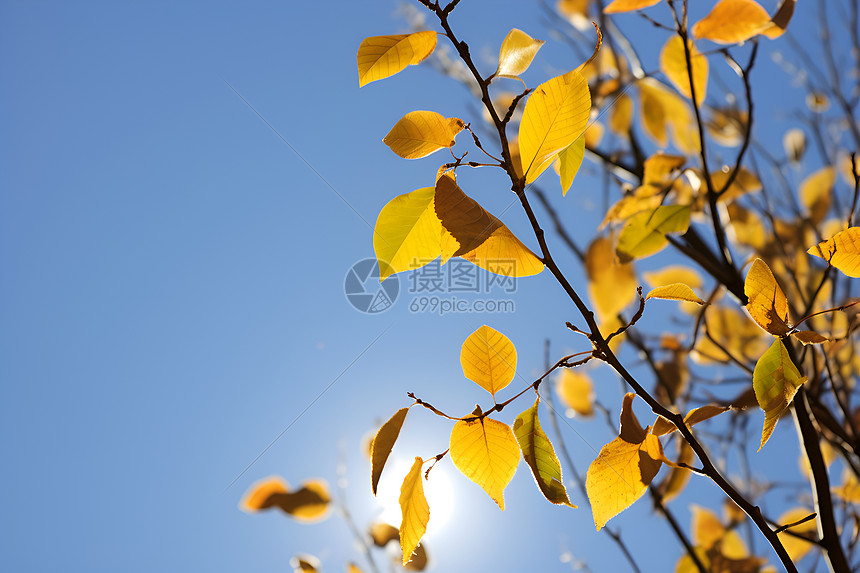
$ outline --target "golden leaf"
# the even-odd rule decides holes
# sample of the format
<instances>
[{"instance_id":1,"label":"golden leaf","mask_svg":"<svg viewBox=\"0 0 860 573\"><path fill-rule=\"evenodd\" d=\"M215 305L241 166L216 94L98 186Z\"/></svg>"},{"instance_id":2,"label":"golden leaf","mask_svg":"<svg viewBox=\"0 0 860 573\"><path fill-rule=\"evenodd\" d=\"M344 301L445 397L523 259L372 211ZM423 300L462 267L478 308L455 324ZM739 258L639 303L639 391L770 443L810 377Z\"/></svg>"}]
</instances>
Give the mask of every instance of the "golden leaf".
<instances>
[{"instance_id":1,"label":"golden leaf","mask_svg":"<svg viewBox=\"0 0 860 573\"><path fill-rule=\"evenodd\" d=\"M787 298L779 286L767 264L762 260L757 258L753 263L745 279L744 292L747 296L749 301L746 307L750 315L762 329L775 336L786 336L791 329L788 324L789 316L789 311Z\"/></svg>"},{"instance_id":2,"label":"golden leaf","mask_svg":"<svg viewBox=\"0 0 860 573\"><path fill-rule=\"evenodd\" d=\"M790 558L796 563L804 557L815 545L811 542L800 539L785 532L780 532L778 536ZM794 523L816 512L803 507L797 507L783 513L776 521L780 524L789 524ZM796 534L811 535L812 539L818 539L816 519L814 518L792 527L788 530Z\"/></svg>"},{"instance_id":3,"label":"golden leaf","mask_svg":"<svg viewBox=\"0 0 860 573\"><path fill-rule=\"evenodd\" d=\"M843 481L842 485L832 488L833 493L845 501L852 504L860 504L860 481L858 481L856 476L849 470L845 470L843 473Z\"/></svg>"},{"instance_id":4,"label":"golden leaf","mask_svg":"<svg viewBox=\"0 0 860 573\"><path fill-rule=\"evenodd\" d=\"M660 57L660 64L661 70L680 92L688 98L692 99L692 92L683 40L676 35L671 37L663 47ZM706 93L709 67L707 58L696 49L692 41L688 40L692 73L693 87L695 91L697 105L701 105L705 98Z\"/></svg>"},{"instance_id":5,"label":"golden leaf","mask_svg":"<svg viewBox=\"0 0 860 573\"><path fill-rule=\"evenodd\" d=\"M800 199L806 208L812 223L816 225L823 221L830 208L831 200L831 193L836 180L836 172L835 168L831 166L827 166L806 177L801 184L799 190Z\"/></svg>"},{"instance_id":6,"label":"golden leaf","mask_svg":"<svg viewBox=\"0 0 860 573\"><path fill-rule=\"evenodd\" d=\"M441 253L442 224L437 216L434 203L435 189L429 186L396 197L383 207L377 219L374 230L373 244L380 270L380 279L383 280L392 274L421 267L436 259ZM446 175L439 180L449 179Z\"/></svg>"},{"instance_id":7,"label":"golden leaf","mask_svg":"<svg viewBox=\"0 0 860 573\"><path fill-rule=\"evenodd\" d=\"M560 152L558 156L560 166L559 170L561 187L563 192L564 197L571 186L576 175L580 168L584 158L585 148L585 137L584 134Z\"/></svg>"},{"instance_id":8,"label":"golden leaf","mask_svg":"<svg viewBox=\"0 0 860 573\"><path fill-rule=\"evenodd\" d=\"M771 435L780 416L787 410L799 387L806 381L808 377L802 376L790 358L787 350L780 339L776 339L771 346L759 360L755 367L753 375L753 386L759 406L765 413L765 419L759 451L768 440Z\"/></svg>"},{"instance_id":9,"label":"golden leaf","mask_svg":"<svg viewBox=\"0 0 860 573\"><path fill-rule=\"evenodd\" d=\"M616 251L621 262L628 262L633 259L650 256L661 250L668 242L666 235L672 233L681 233L686 231L689 226L690 214L690 206L671 205L659 207L652 211L645 211L631 217L621 231Z\"/></svg>"},{"instance_id":10,"label":"golden leaf","mask_svg":"<svg viewBox=\"0 0 860 573\"><path fill-rule=\"evenodd\" d=\"M667 503L676 498L683 490L689 481L692 474L691 470L681 467L681 464L691 465L694 458L694 453L688 442L684 440L677 441L679 451L677 461L672 467L669 475L659 484L658 489L661 493L663 502Z\"/></svg>"},{"instance_id":11,"label":"golden leaf","mask_svg":"<svg viewBox=\"0 0 860 573\"><path fill-rule=\"evenodd\" d=\"M471 421L458 421L453 428L450 440L450 454L453 463L465 476L483 488L492 499L504 510L504 489L514 476L520 457L520 447L511 429L507 424L488 418L483 418Z\"/></svg>"},{"instance_id":12,"label":"golden leaf","mask_svg":"<svg viewBox=\"0 0 860 573\"><path fill-rule=\"evenodd\" d=\"M389 77L401 71L410 65L416 65L431 55L435 49L437 41L437 34L433 31L423 31L410 34L378 36L365 38L360 44L357 55L357 62L359 77L359 87L371 82Z\"/></svg>"},{"instance_id":13,"label":"golden leaf","mask_svg":"<svg viewBox=\"0 0 860 573\"><path fill-rule=\"evenodd\" d=\"M465 126L463 120L456 118L446 118L436 112L428 111L414 111L405 115L396 123L382 141L396 154L406 159L415 159L424 157L444 148L451 148L455 143L455 137Z\"/></svg>"},{"instance_id":14,"label":"golden leaf","mask_svg":"<svg viewBox=\"0 0 860 573\"><path fill-rule=\"evenodd\" d=\"M646 299L656 298L670 300L674 300L692 302L700 305L704 305L705 301L698 297L692 289L688 285L681 283L676 283L658 287L651 290L646 297Z\"/></svg>"},{"instance_id":15,"label":"golden leaf","mask_svg":"<svg viewBox=\"0 0 860 573\"><path fill-rule=\"evenodd\" d=\"M521 30L514 28L507 35L501 45L499 56L499 65L494 77L516 78L527 70L538 51L545 42L533 38Z\"/></svg>"},{"instance_id":16,"label":"golden leaf","mask_svg":"<svg viewBox=\"0 0 860 573\"><path fill-rule=\"evenodd\" d=\"M526 183L531 183L551 164L557 154L576 140L585 131L591 108L591 99L587 82L580 73L575 70L551 79L539 85L527 100L519 130L519 142L521 159L526 176Z\"/></svg>"},{"instance_id":17,"label":"golden leaf","mask_svg":"<svg viewBox=\"0 0 860 573\"><path fill-rule=\"evenodd\" d=\"M667 126L671 126L674 145L685 154L692 154L699 150L698 130L688 103L659 82L652 78L645 78L636 82L640 92L641 106L641 120L646 133L650 137L662 148L667 147Z\"/></svg>"},{"instance_id":18,"label":"golden leaf","mask_svg":"<svg viewBox=\"0 0 860 573\"><path fill-rule=\"evenodd\" d=\"M770 27L772 22L770 16L755 0L720 0L707 16L694 25L692 29L692 35L700 39L708 39L717 43L730 44L742 42Z\"/></svg>"},{"instance_id":19,"label":"golden leaf","mask_svg":"<svg viewBox=\"0 0 860 573\"><path fill-rule=\"evenodd\" d=\"M807 252L824 260L847 276L855 278L860 277L860 227L851 227L838 233L828 240L822 242L815 246L810 248Z\"/></svg>"},{"instance_id":20,"label":"golden leaf","mask_svg":"<svg viewBox=\"0 0 860 573\"><path fill-rule=\"evenodd\" d=\"M371 445L372 481L372 491L376 496L378 483L385 464L398 437L407 414L409 408L401 408L386 422L382 425L376 434Z\"/></svg>"},{"instance_id":21,"label":"golden leaf","mask_svg":"<svg viewBox=\"0 0 860 573\"><path fill-rule=\"evenodd\" d=\"M632 410L633 393L624 396L621 417L621 431L619 436L602 448L597 458L590 466L587 472L586 483L587 494L591 504L596 529L600 530L610 519L625 510L644 494L648 486L661 468L663 455L662 448L657 437L642 429Z\"/></svg>"},{"instance_id":22,"label":"golden leaf","mask_svg":"<svg viewBox=\"0 0 860 573\"><path fill-rule=\"evenodd\" d=\"M555 390L564 405L569 410L577 415L585 417L591 417L594 413L594 409L593 404L595 397L592 380L584 373L564 368L556 380L555 385Z\"/></svg>"},{"instance_id":23,"label":"golden leaf","mask_svg":"<svg viewBox=\"0 0 860 573\"><path fill-rule=\"evenodd\" d=\"M549 439L541 428L538 413L538 405L541 400L538 396L533 406L519 415L513 425L513 430L525 460L540 490L547 500L554 504L561 504L576 508L569 500L564 484L560 464Z\"/></svg>"},{"instance_id":24,"label":"golden leaf","mask_svg":"<svg viewBox=\"0 0 860 573\"><path fill-rule=\"evenodd\" d=\"M472 333L464 342L461 349L460 359L465 377L475 382L494 396L499 391L507 386L513 379L516 372L517 354L514 344L503 334L488 326L484 325Z\"/></svg>"},{"instance_id":25,"label":"golden leaf","mask_svg":"<svg viewBox=\"0 0 860 573\"><path fill-rule=\"evenodd\" d=\"M322 520L328 516L329 506L331 499L326 482L322 480L308 480L297 490L290 492L287 484L281 477L273 476L254 483L248 490L240 502L240 510L250 513L277 507L298 521L309 523Z\"/></svg>"},{"instance_id":26,"label":"golden leaf","mask_svg":"<svg viewBox=\"0 0 860 573\"><path fill-rule=\"evenodd\" d=\"M615 0L604 8L604 13L619 13L642 9L656 4L661 0Z\"/></svg>"},{"instance_id":27,"label":"golden leaf","mask_svg":"<svg viewBox=\"0 0 860 573\"><path fill-rule=\"evenodd\" d=\"M683 283L694 289L702 288L703 282L701 276L693 269L689 267L681 265L674 265L665 267L658 271L644 272L642 274L644 279L653 287L663 286L675 283Z\"/></svg>"},{"instance_id":28,"label":"golden leaf","mask_svg":"<svg viewBox=\"0 0 860 573\"><path fill-rule=\"evenodd\" d=\"M633 115L633 100L628 94L621 94L615 101L609 111L608 124L610 130L617 135L623 137L628 137Z\"/></svg>"},{"instance_id":29,"label":"golden leaf","mask_svg":"<svg viewBox=\"0 0 860 573\"><path fill-rule=\"evenodd\" d=\"M665 186L669 181L671 175L682 168L687 160L683 156L670 155L659 152L645 160L643 165L644 169L642 184L654 186L661 188Z\"/></svg>"},{"instance_id":30,"label":"golden leaf","mask_svg":"<svg viewBox=\"0 0 860 573\"><path fill-rule=\"evenodd\" d=\"M399 529L391 524L383 522L375 522L370 525L369 533L373 544L378 547L384 547L388 543L395 540L399 540Z\"/></svg>"},{"instance_id":31,"label":"golden leaf","mask_svg":"<svg viewBox=\"0 0 860 573\"><path fill-rule=\"evenodd\" d=\"M728 188L718 199L721 202L727 202L732 201L745 194L761 190L762 186L761 181L753 174L743 167L741 167L737 175L732 183ZM723 189L730 176L731 170L725 166L722 170L711 173L712 184L717 192Z\"/></svg>"},{"instance_id":32,"label":"golden leaf","mask_svg":"<svg viewBox=\"0 0 860 573\"><path fill-rule=\"evenodd\" d=\"M418 545L426 530L430 515L429 507L424 493L422 479L422 461L421 457L416 457L412 467L403 482L399 499L402 515L402 519L399 531L404 565L410 561L413 552Z\"/></svg>"},{"instance_id":33,"label":"golden leaf","mask_svg":"<svg viewBox=\"0 0 860 573\"><path fill-rule=\"evenodd\" d=\"M765 334L759 326L740 311L733 308L718 306L709 306L706 312L706 323L710 336L697 336L695 348L692 356L697 362L702 363L724 362L729 360L726 352L740 360L756 360L767 348L765 341ZM718 342L713 342L710 337Z\"/></svg>"},{"instance_id":34,"label":"golden leaf","mask_svg":"<svg viewBox=\"0 0 860 573\"><path fill-rule=\"evenodd\" d=\"M691 539L694 546L698 546L708 550L712 549L719 541L720 555L732 559L742 559L748 555L748 550L745 544L735 530L726 530L716 514L709 510L693 504L690 509L692 514L691 525Z\"/></svg>"},{"instance_id":35,"label":"golden leaf","mask_svg":"<svg viewBox=\"0 0 860 573\"><path fill-rule=\"evenodd\" d=\"M589 294L599 317L604 320L614 317L637 297L636 290L638 285L632 264L620 264L616 262L612 239L605 237L597 237L589 246L586 252L585 265L589 280Z\"/></svg>"}]
</instances>

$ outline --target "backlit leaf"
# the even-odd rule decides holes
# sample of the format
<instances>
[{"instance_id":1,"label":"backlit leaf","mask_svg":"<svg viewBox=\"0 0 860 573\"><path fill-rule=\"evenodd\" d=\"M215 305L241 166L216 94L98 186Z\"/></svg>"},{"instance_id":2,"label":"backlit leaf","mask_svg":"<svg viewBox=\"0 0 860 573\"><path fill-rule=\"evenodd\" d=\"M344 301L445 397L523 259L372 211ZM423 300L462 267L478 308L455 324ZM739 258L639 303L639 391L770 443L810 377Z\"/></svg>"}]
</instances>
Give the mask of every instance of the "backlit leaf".
<instances>
[{"instance_id":1,"label":"backlit leaf","mask_svg":"<svg viewBox=\"0 0 860 573\"><path fill-rule=\"evenodd\" d=\"M692 99L692 94L683 40L676 35L671 37L664 46L660 56L660 64L661 70L680 92L688 98ZM698 51L692 41L688 40L693 83L696 95L696 104L701 105L705 98L707 88L708 72L709 68L707 58Z\"/></svg>"},{"instance_id":2,"label":"backlit leaf","mask_svg":"<svg viewBox=\"0 0 860 573\"><path fill-rule=\"evenodd\" d=\"M642 181L643 185L651 185L661 188L669 182L670 176L678 171L686 163L686 158L681 156L671 155L658 152L644 161L644 172Z\"/></svg>"},{"instance_id":3,"label":"backlit leaf","mask_svg":"<svg viewBox=\"0 0 860 573\"><path fill-rule=\"evenodd\" d=\"M646 133L662 148L667 147L667 127L671 127L672 138L676 147L685 154L697 153L699 146L698 131L692 113L686 100L682 98L659 82L652 78L645 78L636 82L640 92L641 108L641 120Z\"/></svg>"},{"instance_id":4,"label":"backlit leaf","mask_svg":"<svg viewBox=\"0 0 860 573\"><path fill-rule=\"evenodd\" d=\"M692 545L705 548L707 550L714 548L719 542L720 555L732 559L742 559L748 555L748 548L735 530L727 530L714 512L702 507L694 505L690 508L692 513L691 526Z\"/></svg>"},{"instance_id":5,"label":"backlit leaf","mask_svg":"<svg viewBox=\"0 0 860 573\"><path fill-rule=\"evenodd\" d=\"M770 27L771 23L771 17L755 0L720 0L714 7L708 15L693 26L692 33L698 39L708 39L717 43L730 44L742 42Z\"/></svg>"},{"instance_id":6,"label":"backlit leaf","mask_svg":"<svg viewBox=\"0 0 860 573\"><path fill-rule=\"evenodd\" d=\"M831 238L818 244L807 251L811 255L821 258L848 276L856 278L860 277L860 227L851 227L838 233Z\"/></svg>"},{"instance_id":7,"label":"backlit leaf","mask_svg":"<svg viewBox=\"0 0 860 573\"><path fill-rule=\"evenodd\" d=\"M546 42L533 38L521 30L514 28L507 35L501 45L499 57L499 65L494 77L501 77L516 78L529 67L539 49Z\"/></svg>"},{"instance_id":8,"label":"backlit leaf","mask_svg":"<svg viewBox=\"0 0 860 573\"><path fill-rule=\"evenodd\" d=\"M806 208L811 222L815 225L823 221L830 208L831 200L831 193L836 180L836 169L830 165L819 170L805 178L801 184L799 189L799 193L802 203Z\"/></svg>"},{"instance_id":9,"label":"backlit leaf","mask_svg":"<svg viewBox=\"0 0 860 573\"><path fill-rule=\"evenodd\" d=\"M531 183L551 164L557 154L571 144L582 134L586 127L591 107L591 98L587 82L581 74L575 70L551 79L538 86L527 100L519 130L519 142L521 159L526 176L526 183Z\"/></svg>"},{"instance_id":10,"label":"backlit leaf","mask_svg":"<svg viewBox=\"0 0 860 573\"><path fill-rule=\"evenodd\" d=\"M659 207L655 210L642 212L630 218L620 233L616 251L621 261L627 262L635 258L642 258L653 254L661 250L668 242L665 234L685 232L689 226L690 214L690 206L673 205Z\"/></svg>"},{"instance_id":11,"label":"backlit leaf","mask_svg":"<svg viewBox=\"0 0 860 573\"><path fill-rule=\"evenodd\" d=\"M633 114L633 100L628 94L621 94L615 101L609 111L608 122L609 129L618 136L627 137L631 126Z\"/></svg>"},{"instance_id":12,"label":"backlit leaf","mask_svg":"<svg viewBox=\"0 0 860 573\"><path fill-rule=\"evenodd\" d=\"M577 415L585 417L591 417L594 413L594 408L593 404L595 397L592 380L584 373L564 368L555 383L555 390L562 402L570 412L567 416Z\"/></svg>"},{"instance_id":13,"label":"backlit leaf","mask_svg":"<svg viewBox=\"0 0 860 573\"><path fill-rule=\"evenodd\" d=\"M518 277L535 275L544 269L544 264L497 219L464 193L451 177L443 176L437 181L434 203L436 215L446 233L443 233L440 247L443 265L451 256L459 256L495 274Z\"/></svg>"},{"instance_id":14,"label":"backlit leaf","mask_svg":"<svg viewBox=\"0 0 860 573\"><path fill-rule=\"evenodd\" d=\"M804 557L815 545L811 542L803 540L782 531L778 536L790 558L796 563ZM814 513L814 511L803 507L799 507L787 511L780 516L777 521L780 524L785 525L797 522ZM792 527L787 530L797 534L808 534L814 539L818 539L817 532L817 526L816 519L814 518Z\"/></svg>"},{"instance_id":15,"label":"backlit leaf","mask_svg":"<svg viewBox=\"0 0 860 573\"><path fill-rule=\"evenodd\" d=\"M685 424L689 427L728 411L731 408L711 404L690 410L684 418ZM668 420L658 415L651 433L657 436L668 434L677 430L676 426Z\"/></svg>"},{"instance_id":16,"label":"backlit leaf","mask_svg":"<svg viewBox=\"0 0 860 573\"><path fill-rule=\"evenodd\" d=\"M585 136L577 138L574 142L560 152L558 156L560 165L560 181L564 197L571 186L576 175L580 168L583 161L585 150Z\"/></svg>"},{"instance_id":17,"label":"backlit leaf","mask_svg":"<svg viewBox=\"0 0 860 573\"><path fill-rule=\"evenodd\" d=\"M621 417L621 435L602 448L598 457L590 466L587 472L586 487L596 527L598 531L613 517L625 510L644 494L648 486L661 468L663 455L662 448L657 437L644 431L638 423L632 409L633 394L627 394L624 399Z\"/></svg>"},{"instance_id":18,"label":"backlit leaf","mask_svg":"<svg viewBox=\"0 0 860 573\"><path fill-rule=\"evenodd\" d=\"M410 65L418 64L431 55L437 44L437 34L433 31L423 31L410 34L378 36L365 38L360 44L357 55L357 62L359 77L359 87L371 82L389 77L401 71Z\"/></svg>"},{"instance_id":19,"label":"backlit leaf","mask_svg":"<svg viewBox=\"0 0 860 573\"><path fill-rule=\"evenodd\" d=\"M691 465L694 458L694 453L688 442L684 440L678 440L679 455L669 474L660 484L658 488L665 504L678 496L683 490L689 481L692 474L691 470L682 467L681 464Z\"/></svg>"},{"instance_id":20,"label":"backlit leaf","mask_svg":"<svg viewBox=\"0 0 860 573\"><path fill-rule=\"evenodd\" d=\"M780 416L786 411L800 386L806 381L808 377L802 376L791 360L785 347L780 339L776 339L771 346L759 360L755 367L753 375L753 386L758 404L765 413L765 419L759 451L768 440L771 435Z\"/></svg>"},{"instance_id":21,"label":"backlit leaf","mask_svg":"<svg viewBox=\"0 0 860 573\"><path fill-rule=\"evenodd\" d=\"M745 194L755 192L761 190L762 186L761 181L752 173L742 166L733 182L719 198L719 202L727 202L732 201ZM731 175L731 169L725 166L722 170L711 172L712 184L717 192L721 191Z\"/></svg>"},{"instance_id":22,"label":"backlit leaf","mask_svg":"<svg viewBox=\"0 0 860 573\"><path fill-rule=\"evenodd\" d=\"M410 159L422 158L444 148L451 148L455 143L455 137L464 127L464 121L458 118L446 118L436 112L428 111L414 111L405 115L396 123L382 141L396 154L403 158Z\"/></svg>"},{"instance_id":23,"label":"backlit leaf","mask_svg":"<svg viewBox=\"0 0 860 573\"><path fill-rule=\"evenodd\" d=\"M516 372L517 354L515 346L505 335L488 326L484 325L472 333L464 342L461 348L460 360L465 376L479 385L493 395L508 385L512 380Z\"/></svg>"},{"instance_id":24,"label":"backlit leaf","mask_svg":"<svg viewBox=\"0 0 860 573\"><path fill-rule=\"evenodd\" d=\"M840 498L845 501L852 504L860 504L860 482L855 475L851 471L846 469L843 473L843 483L839 486L832 488L832 492Z\"/></svg>"},{"instance_id":25,"label":"backlit leaf","mask_svg":"<svg viewBox=\"0 0 860 573\"><path fill-rule=\"evenodd\" d=\"M373 440L371 447L372 479L372 491L376 496L378 483L385 464L398 437L408 412L408 408L401 408L386 422L380 427Z\"/></svg>"},{"instance_id":26,"label":"backlit leaf","mask_svg":"<svg viewBox=\"0 0 860 573\"><path fill-rule=\"evenodd\" d=\"M700 305L704 305L705 301L698 297L690 287L682 283L675 283L673 284L657 287L651 290L646 297L646 299L657 298L669 300L674 300L692 302Z\"/></svg>"},{"instance_id":27,"label":"backlit leaf","mask_svg":"<svg viewBox=\"0 0 860 573\"><path fill-rule=\"evenodd\" d=\"M434 202L435 188L427 187L396 197L382 208L375 225L373 241L374 251L379 262L380 276L382 280L394 273L414 269L427 264L441 255L440 241L443 229L435 210ZM443 176L440 180L449 179Z\"/></svg>"},{"instance_id":28,"label":"backlit leaf","mask_svg":"<svg viewBox=\"0 0 860 573\"><path fill-rule=\"evenodd\" d=\"M788 323L789 311L787 298L779 286L767 264L762 260L757 258L753 263L745 279L744 292L747 296L749 301L746 307L750 315L761 328L775 336L786 336L790 330Z\"/></svg>"},{"instance_id":29,"label":"backlit leaf","mask_svg":"<svg viewBox=\"0 0 860 573\"><path fill-rule=\"evenodd\" d=\"M383 547L388 543L395 540L399 540L399 529L391 524L383 522L375 522L370 526L369 533L374 545L378 547Z\"/></svg>"},{"instance_id":30,"label":"backlit leaf","mask_svg":"<svg viewBox=\"0 0 860 573\"><path fill-rule=\"evenodd\" d=\"M412 467L403 482L399 499L402 516L402 520L399 530L404 565L410 561L413 552L418 545L426 530L430 515L429 507L424 492L422 480L422 461L421 457L416 457Z\"/></svg>"},{"instance_id":31,"label":"backlit leaf","mask_svg":"<svg viewBox=\"0 0 860 573\"><path fill-rule=\"evenodd\" d=\"M809 330L801 330L803 331L792 332L791 334L804 345L819 344L826 342L830 339L813 331Z\"/></svg>"},{"instance_id":32,"label":"backlit leaf","mask_svg":"<svg viewBox=\"0 0 860 573\"><path fill-rule=\"evenodd\" d=\"M244 512L252 513L277 507L298 521L309 523L321 520L328 516L329 506L331 499L326 482L318 479L305 481L299 489L290 492L287 483L281 478L276 475L254 483L248 490L240 503L240 507Z\"/></svg>"},{"instance_id":33,"label":"backlit leaf","mask_svg":"<svg viewBox=\"0 0 860 573\"><path fill-rule=\"evenodd\" d=\"M464 475L484 489L491 498L504 510L504 489L514 476L520 456L520 447L510 427L502 422L485 417L471 421L458 421L453 428L450 441L450 453L453 463Z\"/></svg>"},{"instance_id":34,"label":"backlit leaf","mask_svg":"<svg viewBox=\"0 0 860 573\"><path fill-rule=\"evenodd\" d=\"M513 430L525 460L528 465L539 488L548 501L554 504L561 504L576 508L569 500L563 481L560 464L549 439L542 429L539 420L538 411L539 397L532 407L520 414L516 419L513 425Z\"/></svg>"},{"instance_id":35,"label":"backlit leaf","mask_svg":"<svg viewBox=\"0 0 860 573\"><path fill-rule=\"evenodd\" d=\"M637 10L657 4L661 0L615 0L604 8L604 13L619 13Z\"/></svg>"},{"instance_id":36,"label":"backlit leaf","mask_svg":"<svg viewBox=\"0 0 860 573\"><path fill-rule=\"evenodd\" d=\"M658 271L644 272L642 274L646 282L653 287L663 286L675 283L683 283L694 289L702 288L703 282L701 276L693 269L689 267L681 265L673 265L662 268Z\"/></svg>"},{"instance_id":37,"label":"backlit leaf","mask_svg":"<svg viewBox=\"0 0 860 573\"><path fill-rule=\"evenodd\" d=\"M589 246L586 252L586 258L585 265L589 280L589 295L596 309L598 316L603 320L609 319L615 316L636 298L638 284L632 264L616 262L612 239L608 237L597 237Z\"/></svg>"}]
</instances>

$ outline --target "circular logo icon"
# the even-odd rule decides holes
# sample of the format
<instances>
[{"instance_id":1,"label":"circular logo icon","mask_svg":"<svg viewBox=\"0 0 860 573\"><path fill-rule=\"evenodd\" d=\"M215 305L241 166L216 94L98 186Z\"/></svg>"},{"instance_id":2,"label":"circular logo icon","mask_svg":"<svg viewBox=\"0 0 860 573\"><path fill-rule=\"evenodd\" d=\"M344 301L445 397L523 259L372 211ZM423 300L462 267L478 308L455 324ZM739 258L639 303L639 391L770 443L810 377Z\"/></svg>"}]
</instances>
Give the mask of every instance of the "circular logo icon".
<instances>
[{"instance_id":1,"label":"circular logo icon","mask_svg":"<svg viewBox=\"0 0 860 573\"><path fill-rule=\"evenodd\" d=\"M379 266L376 259L368 258L355 263L347 272L344 283L344 291L347 299L354 308L362 313L373 314L381 313L389 309L397 299L400 287L399 278L395 275L388 276L384 282L380 282Z\"/></svg>"}]
</instances>

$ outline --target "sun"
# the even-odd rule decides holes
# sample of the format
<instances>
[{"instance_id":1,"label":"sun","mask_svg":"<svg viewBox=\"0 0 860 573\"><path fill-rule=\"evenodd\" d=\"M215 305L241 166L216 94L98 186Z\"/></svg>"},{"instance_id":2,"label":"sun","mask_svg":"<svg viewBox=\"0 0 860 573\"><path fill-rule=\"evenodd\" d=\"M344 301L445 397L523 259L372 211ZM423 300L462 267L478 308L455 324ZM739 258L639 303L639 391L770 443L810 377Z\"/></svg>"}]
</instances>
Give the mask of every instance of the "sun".
<instances>
[{"instance_id":1,"label":"sun","mask_svg":"<svg viewBox=\"0 0 860 573\"><path fill-rule=\"evenodd\" d=\"M450 469L443 464L437 464L430 472L429 479L422 481L423 486L430 510L430 519L425 537L432 537L435 532L440 532L449 520L454 510L456 493L454 485L450 478ZM379 482L377 498L382 510L380 520L399 527L401 519L401 511L399 503L400 488L403 479L411 469L411 464L403 459L389 460Z\"/></svg>"}]
</instances>

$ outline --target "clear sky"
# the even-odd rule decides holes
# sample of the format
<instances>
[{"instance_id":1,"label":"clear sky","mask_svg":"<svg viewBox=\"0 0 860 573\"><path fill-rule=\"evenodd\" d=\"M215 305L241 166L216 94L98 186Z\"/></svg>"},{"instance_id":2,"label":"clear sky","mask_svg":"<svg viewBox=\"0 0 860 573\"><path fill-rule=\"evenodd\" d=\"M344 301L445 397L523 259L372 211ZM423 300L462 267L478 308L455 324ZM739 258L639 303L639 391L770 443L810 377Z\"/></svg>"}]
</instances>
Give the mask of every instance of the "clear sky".
<instances>
[{"instance_id":1,"label":"clear sky","mask_svg":"<svg viewBox=\"0 0 860 573\"><path fill-rule=\"evenodd\" d=\"M518 347L522 387L544 368L543 341L550 336L553 356L583 347L563 326L577 317L548 273L518 283L516 292L477 297L515 301L513 313L456 313L410 312L409 276L402 275L399 299L387 313L359 314L344 296L344 278L353 264L372 255L371 227L381 207L395 196L431 184L443 154L409 163L393 155L380 139L409 110L427 109L479 123L481 118L464 88L425 65L358 90L355 53L362 37L405 31L397 1L351 2L0 2L0 443L3 465L0 493L0 568L9 571L286 571L292 554L308 551L323 559L324 571L340 571L348 559L364 565L347 527L336 514L321 524L301 525L279 514L245 515L236 508L242 493L257 479L277 473L293 485L318 476L336 486L338 464L346 466L345 501L362 527L384 510L372 498L361 439L398 408L409 404L408 390L452 413L465 414L487 394L462 376L458 349L467 335L485 322L508 335ZM553 507L542 500L524 464L508 489L505 514L445 460L435 470L451 481L450 518L426 540L437 570L566 571L558 556L567 550L599 570L606 564L624 568L607 536L596 534L585 499L572 489L576 510ZM525 77L530 86L582 63L547 32L538 2L463 0L452 21L488 74L502 38L513 26L550 41ZM618 521L633 551L650 570L668 570L682 551L643 500ZM590 164L563 203L554 178L541 181L583 245L590 236L600 206L598 168ZM394 452L400 463L446 450L449 426L425 412L414 411ZM613 434L603 423L573 421L563 428L568 446L582 472ZM498 174L464 172L460 184L494 214L505 212L512 198ZM771 47L766 40L755 88L790 102L804 97L783 72L766 72ZM759 137L775 146L791 119L766 106ZM608 373L594 372L600 398L618 412L620 386ZM501 218L526 244L537 249L522 212L515 205ZM292 152L226 84L230 83L299 153ZM578 266L553 237L562 264L583 288ZM718 509L718 490L703 482L692 491ZM641 43L644 60L652 62L663 41ZM786 448L797 448L790 430L782 427L776 434ZM809 34L807 18L795 16L796 35ZM643 24L633 16L618 20L627 31ZM667 544L657 550L651 537L666 534ZM509 423L526 403L501 417ZM678 514L688 524L687 506L679 503Z\"/></svg>"}]
</instances>

